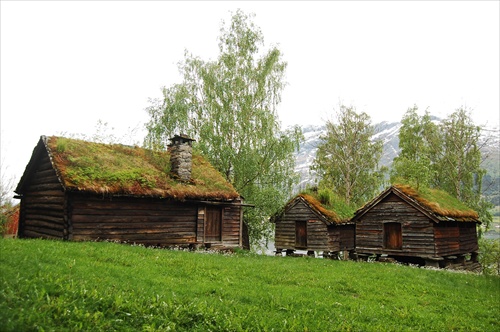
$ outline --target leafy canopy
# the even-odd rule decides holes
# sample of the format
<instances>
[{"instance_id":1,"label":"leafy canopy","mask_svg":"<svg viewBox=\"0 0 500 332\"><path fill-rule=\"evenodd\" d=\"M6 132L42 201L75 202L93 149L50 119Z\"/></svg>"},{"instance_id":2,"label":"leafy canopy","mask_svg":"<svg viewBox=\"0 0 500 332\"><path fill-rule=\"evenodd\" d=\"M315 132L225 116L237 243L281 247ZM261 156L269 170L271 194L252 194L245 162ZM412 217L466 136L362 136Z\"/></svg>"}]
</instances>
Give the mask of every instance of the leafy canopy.
<instances>
[{"instance_id":1,"label":"leafy canopy","mask_svg":"<svg viewBox=\"0 0 500 332\"><path fill-rule=\"evenodd\" d=\"M154 100L147 109L150 119L147 125L148 133L145 142L148 147L164 149L168 142L168 138L179 132L185 133L197 140L196 146L248 202L255 204L255 208L245 212L245 221L249 228L250 236L253 241L271 236L271 227L267 220L286 200L290 195L295 178L293 174L294 163L293 152L297 149L302 136L301 130L297 127L287 131L282 131L278 120L277 109L285 83L285 73L286 65L278 48L273 46L267 51L260 51L264 44L262 32L252 21L252 17L238 10L227 24L222 26L219 38L219 56L214 60L207 61L186 52L184 61L180 62L179 69L183 77L183 82L163 89L163 98Z\"/></svg>"},{"instance_id":2,"label":"leafy canopy","mask_svg":"<svg viewBox=\"0 0 500 332\"><path fill-rule=\"evenodd\" d=\"M326 122L326 134L321 136L316 157L311 168L318 172L320 180L319 187L329 188L342 197L347 205L352 206L361 205L372 197L379 189L383 181L383 173L386 169L380 169L378 165L382 152L382 141L371 141L374 130L370 122L370 117L365 113L357 113L354 107L341 105L336 113L336 121L330 120Z\"/></svg>"},{"instance_id":3,"label":"leafy canopy","mask_svg":"<svg viewBox=\"0 0 500 332\"><path fill-rule=\"evenodd\" d=\"M399 133L399 146L401 150L400 154L394 159L391 174L391 180L393 183L400 180L410 184L418 190L420 186L427 187L434 180L435 174L434 164L437 153L436 149L439 149L439 140L438 127L433 122L427 110L422 118L418 114L418 108L415 104L414 108L409 108L402 118L402 126Z\"/></svg>"},{"instance_id":4,"label":"leafy canopy","mask_svg":"<svg viewBox=\"0 0 500 332\"><path fill-rule=\"evenodd\" d=\"M405 113L402 121L403 125L399 137L400 154L394 161L391 177L391 182L400 181L417 186L436 188L444 190L479 213L480 220L488 226L492 218L488 210L491 205L484 198L481 193L483 178L486 172L481 166L482 159L479 144L481 128L475 125L471 119L468 110L463 107L459 108L447 118L438 124L432 122L427 112L422 117L417 114L418 107L414 106Z\"/></svg>"}]
</instances>

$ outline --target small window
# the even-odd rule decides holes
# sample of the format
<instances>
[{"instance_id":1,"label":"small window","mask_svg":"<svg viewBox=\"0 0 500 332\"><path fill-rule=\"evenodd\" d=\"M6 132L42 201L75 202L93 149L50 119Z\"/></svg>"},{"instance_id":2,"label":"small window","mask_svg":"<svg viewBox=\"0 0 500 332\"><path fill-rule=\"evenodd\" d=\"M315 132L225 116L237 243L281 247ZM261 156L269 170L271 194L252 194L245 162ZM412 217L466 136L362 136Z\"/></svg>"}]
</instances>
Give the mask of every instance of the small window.
<instances>
[{"instance_id":1,"label":"small window","mask_svg":"<svg viewBox=\"0 0 500 332\"><path fill-rule=\"evenodd\" d=\"M396 249L401 250L402 248L402 232L401 223L384 223L384 248L389 249Z\"/></svg>"}]
</instances>

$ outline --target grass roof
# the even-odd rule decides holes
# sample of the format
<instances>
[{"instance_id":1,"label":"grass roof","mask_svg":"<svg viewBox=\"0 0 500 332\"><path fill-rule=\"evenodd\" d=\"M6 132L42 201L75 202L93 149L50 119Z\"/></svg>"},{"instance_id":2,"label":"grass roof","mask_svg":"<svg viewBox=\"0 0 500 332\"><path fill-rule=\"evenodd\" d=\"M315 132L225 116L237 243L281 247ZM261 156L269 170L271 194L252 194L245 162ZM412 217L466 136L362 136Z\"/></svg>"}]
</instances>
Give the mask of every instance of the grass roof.
<instances>
[{"instance_id":1,"label":"grass roof","mask_svg":"<svg viewBox=\"0 0 500 332\"><path fill-rule=\"evenodd\" d=\"M445 191L436 189L429 189L429 188L417 190L409 185L399 184L392 185L401 192L417 201L420 204L435 214L439 216L452 218L458 221L468 221L477 220L479 217L477 212L469 208L462 202Z\"/></svg>"},{"instance_id":2,"label":"grass roof","mask_svg":"<svg viewBox=\"0 0 500 332\"><path fill-rule=\"evenodd\" d=\"M192 171L192 180L186 184L177 180L170 175L170 153L165 151L153 151L138 147L133 147L116 144L105 144L53 136L48 138L48 147L59 175L66 189L87 192L117 195L148 196L181 199L214 199L231 200L240 196L231 184L209 163L202 156L193 154Z\"/></svg>"},{"instance_id":3,"label":"grass roof","mask_svg":"<svg viewBox=\"0 0 500 332\"><path fill-rule=\"evenodd\" d=\"M349 206L341 199L330 190L326 189L322 189L318 190L308 190L301 192L298 196L303 198L310 206L329 219L332 223L340 224L348 222L354 215L355 210Z\"/></svg>"}]
</instances>

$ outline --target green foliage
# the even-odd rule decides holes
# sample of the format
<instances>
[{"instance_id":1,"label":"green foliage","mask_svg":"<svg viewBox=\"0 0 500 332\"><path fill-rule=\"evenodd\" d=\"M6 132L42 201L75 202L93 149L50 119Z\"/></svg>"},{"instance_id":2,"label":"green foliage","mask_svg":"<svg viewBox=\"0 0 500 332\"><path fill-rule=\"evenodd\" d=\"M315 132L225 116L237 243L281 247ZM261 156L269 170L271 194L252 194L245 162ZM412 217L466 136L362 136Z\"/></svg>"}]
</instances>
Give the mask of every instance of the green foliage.
<instances>
[{"instance_id":1,"label":"green foliage","mask_svg":"<svg viewBox=\"0 0 500 332\"><path fill-rule=\"evenodd\" d=\"M500 304L498 294L499 277L420 269L390 264L335 261L324 259L259 256L246 254L220 255L201 252L172 251L107 243L83 243L40 240L5 240L0 240L0 317L2 331L56 330L61 331L367 331L496 331L500 327L497 317L497 309Z\"/></svg>"},{"instance_id":2,"label":"green foliage","mask_svg":"<svg viewBox=\"0 0 500 332\"><path fill-rule=\"evenodd\" d=\"M323 208L334 213L338 216L339 221L345 221L351 219L354 215L357 208L356 206L351 206L346 203L343 198L338 195L328 188L321 188L317 190L309 189L304 191L303 193L311 196L319 201Z\"/></svg>"},{"instance_id":3,"label":"green foliage","mask_svg":"<svg viewBox=\"0 0 500 332\"><path fill-rule=\"evenodd\" d=\"M371 142L371 138L374 130L370 123L370 117L365 113L357 114L353 106L347 107L341 104L339 109L336 113L336 122L329 120L326 124L327 133L320 137L320 142L312 170L317 171L320 179L320 186L330 188L341 196L347 205L361 205L372 197L380 188L383 182L385 169L379 168L378 164L382 153L382 141Z\"/></svg>"},{"instance_id":4,"label":"green foliage","mask_svg":"<svg viewBox=\"0 0 500 332\"><path fill-rule=\"evenodd\" d=\"M463 108L459 108L446 119L443 121L442 128L443 137L442 139L444 151L439 160L438 176L438 185L476 210L480 215L480 220L488 226L492 219L489 209L492 207L482 196L482 180L485 174L485 170L481 166L482 157L479 147L480 127L474 125L469 114L471 112Z\"/></svg>"},{"instance_id":5,"label":"green foliage","mask_svg":"<svg viewBox=\"0 0 500 332\"><path fill-rule=\"evenodd\" d=\"M433 166L435 162L434 158L438 155L438 151L440 148L439 139L438 128L431 120L429 113L426 111L424 116L419 117L417 113L419 107L415 106L407 110L402 120L402 126L399 133L399 146L401 150L400 154L394 159L391 174L391 182L404 182L413 186L418 190L420 186L427 187L434 180L435 172Z\"/></svg>"},{"instance_id":6,"label":"green foliage","mask_svg":"<svg viewBox=\"0 0 500 332\"><path fill-rule=\"evenodd\" d=\"M483 270L483 274L490 275L500 275L500 238L492 239L480 238L479 241L479 262L481 263Z\"/></svg>"},{"instance_id":7,"label":"green foliage","mask_svg":"<svg viewBox=\"0 0 500 332\"><path fill-rule=\"evenodd\" d=\"M467 110L460 107L439 125L433 124L427 111L421 118L417 113L419 107L415 106L407 110L402 120L403 125L400 131L399 144L402 152L394 160L391 176L391 182L404 182L419 188L419 186L437 188L444 190L478 212L480 219L484 224L489 225L492 217L490 212L491 204L484 199L481 192L483 178L485 174L485 170L481 168L481 153L479 147L480 128L474 125Z\"/></svg>"},{"instance_id":8,"label":"green foliage","mask_svg":"<svg viewBox=\"0 0 500 332\"><path fill-rule=\"evenodd\" d=\"M334 194L331 190L324 188L325 189L318 190L318 198L320 202L324 205L332 205L335 199Z\"/></svg>"},{"instance_id":9,"label":"green foliage","mask_svg":"<svg viewBox=\"0 0 500 332\"><path fill-rule=\"evenodd\" d=\"M147 110L150 120L147 126L148 133L144 143L149 147L163 149L174 134L182 132L197 140L196 147L224 176L247 201L256 206L246 211L245 218L252 242L256 243L262 238L268 238L271 233L271 226L267 220L289 197L295 180L293 152L297 149L303 134L298 127L287 131L281 131L276 111L283 90L286 65L278 48L274 47L267 51L260 50L264 45L262 31L252 23L252 17L238 10L227 25L223 26L219 38L219 57L215 60L205 61L186 52L184 60L179 66L184 82L163 89L163 99L153 100Z\"/></svg>"}]
</instances>

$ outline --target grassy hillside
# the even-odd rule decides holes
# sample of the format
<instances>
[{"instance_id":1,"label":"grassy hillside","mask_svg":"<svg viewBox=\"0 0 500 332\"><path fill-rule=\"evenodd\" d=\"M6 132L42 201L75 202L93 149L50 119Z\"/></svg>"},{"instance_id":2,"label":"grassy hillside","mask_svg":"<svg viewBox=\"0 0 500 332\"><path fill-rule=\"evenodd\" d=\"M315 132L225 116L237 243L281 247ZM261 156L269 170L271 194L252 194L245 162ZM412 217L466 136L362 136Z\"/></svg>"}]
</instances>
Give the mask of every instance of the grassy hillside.
<instances>
[{"instance_id":1,"label":"grassy hillside","mask_svg":"<svg viewBox=\"0 0 500 332\"><path fill-rule=\"evenodd\" d=\"M191 331L381 331L421 330L426 331L499 331L498 312L500 305L500 278L422 269L389 264L345 262L308 258L271 257L242 254L226 255L153 249L110 243L82 243L35 240L1 239L0 244L0 331L72 330Z\"/></svg>"}]
</instances>

